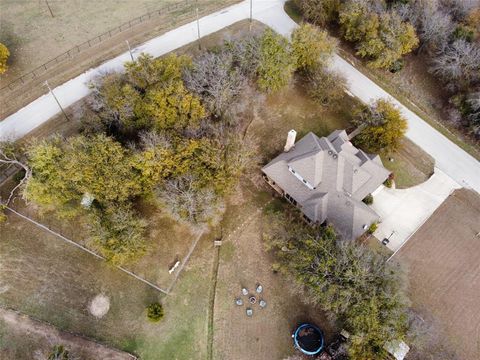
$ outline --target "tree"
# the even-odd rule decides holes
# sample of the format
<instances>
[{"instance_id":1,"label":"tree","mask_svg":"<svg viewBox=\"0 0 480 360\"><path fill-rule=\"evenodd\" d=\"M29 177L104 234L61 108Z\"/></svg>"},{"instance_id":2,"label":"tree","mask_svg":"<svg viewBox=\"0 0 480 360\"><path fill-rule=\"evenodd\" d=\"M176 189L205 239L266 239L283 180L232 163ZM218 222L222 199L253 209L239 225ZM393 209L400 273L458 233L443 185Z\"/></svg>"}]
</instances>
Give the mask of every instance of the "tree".
<instances>
[{"instance_id":1,"label":"tree","mask_svg":"<svg viewBox=\"0 0 480 360\"><path fill-rule=\"evenodd\" d=\"M327 25L329 23L336 21L338 17L338 13L340 9L341 0L295 0L295 2L300 9L304 18L318 25L323 26Z\"/></svg>"},{"instance_id":2,"label":"tree","mask_svg":"<svg viewBox=\"0 0 480 360\"><path fill-rule=\"evenodd\" d=\"M318 68L307 75L307 91L310 97L322 105L327 106L341 99L345 96L345 90L347 87L347 82L344 76L338 72L327 68Z\"/></svg>"},{"instance_id":3,"label":"tree","mask_svg":"<svg viewBox=\"0 0 480 360\"><path fill-rule=\"evenodd\" d=\"M20 150L19 146L15 143L6 141L8 142L0 142L0 163L9 166L7 167L14 166L20 167L22 171L17 173L20 177L14 179L19 182L11 189L7 198L4 202L0 196L0 223L6 220L6 217L4 213L4 209L9 205L13 198L17 190L21 188L30 177L31 175L31 169L23 162L19 160L17 155Z\"/></svg>"},{"instance_id":4,"label":"tree","mask_svg":"<svg viewBox=\"0 0 480 360\"><path fill-rule=\"evenodd\" d=\"M70 358L69 355L69 351L67 351L63 345L55 345L52 350L48 357L48 360L67 360Z\"/></svg>"},{"instance_id":5,"label":"tree","mask_svg":"<svg viewBox=\"0 0 480 360\"><path fill-rule=\"evenodd\" d=\"M164 314L163 306L159 303L158 302L148 305L147 310L147 318L152 322L158 322L163 318Z\"/></svg>"},{"instance_id":6,"label":"tree","mask_svg":"<svg viewBox=\"0 0 480 360\"><path fill-rule=\"evenodd\" d=\"M441 78L445 81L451 83L452 87L461 89L470 86L471 84L480 80L480 47L475 44L470 43L462 39L455 41L446 47L444 51L438 53L438 55L432 59L432 64L430 68L430 71Z\"/></svg>"},{"instance_id":7,"label":"tree","mask_svg":"<svg viewBox=\"0 0 480 360\"><path fill-rule=\"evenodd\" d=\"M480 137L480 88L479 91L469 94L466 99L467 108L466 113L466 117L469 122L470 127L473 133L477 138Z\"/></svg>"},{"instance_id":8,"label":"tree","mask_svg":"<svg viewBox=\"0 0 480 360\"><path fill-rule=\"evenodd\" d=\"M198 180L192 175L189 174L170 179L166 181L163 187L159 190L158 195L161 201L166 204L168 209L175 219L189 222L193 224L217 223L224 211L224 203L211 187L202 187L198 188Z\"/></svg>"},{"instance_id":9,"label":"tree","mask_svg":"<svg viewBox=\"0 0 480 360\"><path fill-rule=\"evenodd\" d=\"M138 107L137 116L144 119L151 119L153 126L157 131L166 130L182 130L188 127L197 127L200 121L206 114L205 110L198 97L188 92L182 82L174 82L166 87L149 91L146 95L144 102Z\"/></svg>"},{"instance_id":10,"label":"tree","mask_svg":"<svg viewBox=\"0 0 480 360\"><path fill-rule=\"evenodd\" d=\"M264 33L260 40L260 51L259 64L257 70L258 78L257 82L260 89L265 92L274 92L279 90L288 84L292 76L294 68L294 64L287 39L280 35L275 33L270 29L264 30Z\"/></svg>"},{"instance_id":11,"label":"tree","mask_svg":"<svg viewBox=\"0 0 480 360\"><path fill-rule=\"evenodd\" d=\"M225 42L225 50L232 54L233 61L243 75L250 79L254 79L257 75L257 71L260 61L260 45L261 41L260 37L248 36L241 40Z\"/></svg>"},{"instance_id":12,"label":"tree","mask_svg":"<svg viewBox=\"0 0 480 360\"><path fill-rule=\"evenodd\" d=\"M104 75L92 81L90 85L93 93L89 101L90 107L99 117L89 118L86 124L89 129L96 129L103 130L108 134L125 143L138 140L137 136L142 131L171 129L182 130L189 126L195 127L205 115L205 111L198 97L188 92L182 81L182 74L191 67L191 58L184 56L171 55L161 58L155 59L148 55L143 54L134 62L125 63L125 74L114 73ZM102 122L101 126L95 126L95 120Z\"/></svg>"},{"instance_id":13,"label":"tree","mask_svg":"<svg viewBox=\"0 0 480 360\"><path fill-rule=\"evenodd\" d=\"M325 66L331 59L337 46L337 41L329 36L325 30L321 30L315 26L307 23L303 23L293 31L291 40L292 54L295 61L297 70L308 71L320 66Z\"/></svg>"},{"instance_id":14,"label":"tree","mask_svg":"<svg viewBox=\"0 0 480 360\"><path fill-rule=\"evenodd\" d=\"M144 253L146 247L145 236L147 222L136 214L127 203L113 203L103 207L94 207L90 215L90 227L92 235L93 244L99 247L100 251L105 258L113 264L120 265L137 258Z\"/></svg>"},{"instance_id":15,"label":"tree","mask_svg":"<svg viewBox=\"0 0 480 360\"><path fill-rule=\"evenodd\" d=\"M421 43L420 49L426 48L430 51L437 51L443 48L448 42L455 27L455 25L450 15L442 11L439 7L437 1L421 0L416 0L395 9L397 12L404 20L408 20L415 28Z\"/></svg>"},{"instance_id":16,"label":"tree","mask_svg":"<svg viewBox=\"0 0 480 360\"><path fill-rule=\"evenodd\" d=\"M367 247L353 243L347 244L337 243L335 233L331 227L321 228L309 227L280 212L267 213L266 226L263 236L269 250L273 250L281 264L281 269L292 276L301 286L305 287L312 301L337 317L352 335L349 345L349 355L352 360L383 359L384 354L383 345L388 341L404 337L408 326L406 314L407 301L402 273L397 265L386 262L384 257L374 252Z\"/></svg>"},{"instance_id":17,"label":"tree","mask_svg":"<svg viewBox=\"0 0 480 360\"><path fill-rule=\"evenodd\" d=\"M100 117L95 121L99 121L104 125L104 129L108 129L112 135L125 134L150 128L152 123L146 119L139 119L136 115L136 109L140 104L142 100L141 96L135 88L129 83L125 81L125 77L121 74L117 73L109 73L95 79L89 84L93 94L88 98L89 107Z\"/></svg>"},{"instance_id":18,"label":"tree","mask_svg":"<svg viewBox=\"0 0 480 360\"><path fill-rule=\"evenodd\" d=\"M247 78L234 64L232 52L222 48L222 51L216 53L212 52L208 52L195 59L191 70L185 72L184 77L185 83L187 88L201 97L208 110L216 117L224 117L228 116L233 103L239 97L246 86Z\"/></svg>"},{"instance_id":19,"label":"tree","mask_svg":"<svg viewBox=\"0 0 480 360\"><path fill-rule=\"evenodd\" d=\"M340 15L339 20L346 39L357 43L357 54L370 60L369 64L374 67L388 69L404 55L412 51L418 44L418 39L412 25L402 21L399 15L394 12L382 12L379 14L370 10L366 2L356 1L350 1L343 6Z\"/></svg>"},{"instance_id":20,"label":"tree","mask_svg":"<svg viewBox=\"0 0 480 360\"><path fill-rule=\"evenodd\" d=\"M137 88L144 90L155 85L166 87L181 80L183 71L187 69L191 66L191 59L187 56L178 56L175 54L171 54L161 58L155 59L150 55L143 53L135 61L126 63L125 66L126 75L128 82Z\"/></svg>"},{"instance_id":21,"label":"tree","mask_svg":"<svg viewBox=\"0 0 480 360\"><path fill-rule=\"evenodd\" d=\"M392 152L399 148L401 141L407 130L407 122L403 117L398 109L391 102L381 99L370 106L363 106L358 109L353 120L354 125L363 129L354 139L354 142L367 151L372 153L385 152Z\"/></svg>"},{"instance_id":22,"label":"tree","mask_svg":"<svg viewBox=\"0 0 480 360\"><path fill-rule=\"evenodd\" d=\"M123 148L121 144L109 137L101 134L93 137L76 136L65 140L58 137L35 144L27 149L28 163L32 171L32 175L28 180L25 191L26 198L46 207L62 212L66 215L78 213L81 198L88 193L99 203L103 205L115 202L126 202L151 190L142 188L139 180L137 164L129 151Z\"/></svg>"},{"instance_id":23,"label":"tree","mask_svg":"<svg viewBox=\"0 0 480 360\"><path fill-rule=\"evenodd\" d=\"M7 63L7 61L10 55L10 53L8 49L4 44L0 43L0 74L1 74L5 73L8 68Z\"/></svg>"}]
</instances>

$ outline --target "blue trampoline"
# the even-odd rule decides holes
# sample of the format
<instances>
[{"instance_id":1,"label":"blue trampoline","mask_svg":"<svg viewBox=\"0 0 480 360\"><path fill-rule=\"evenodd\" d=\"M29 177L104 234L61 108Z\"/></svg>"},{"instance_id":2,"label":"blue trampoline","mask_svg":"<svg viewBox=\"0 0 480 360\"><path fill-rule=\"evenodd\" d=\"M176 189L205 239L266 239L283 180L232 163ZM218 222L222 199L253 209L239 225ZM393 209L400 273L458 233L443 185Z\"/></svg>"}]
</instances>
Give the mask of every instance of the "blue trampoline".
<instances>
[{"instance_id":1,"label":"blue trampoline","mask_svg":"<svg viewBox=\"0 0 480 360\"><path fill-rule=\"evenodd\" d=\"M300 325L296 330L293 335L294 342L294 346L303 353L307 355L316 355L320 353L323 349L324 345L324 339L323 332L316 326L312 324L305 323Z\"/></svg>"}]
</instances>

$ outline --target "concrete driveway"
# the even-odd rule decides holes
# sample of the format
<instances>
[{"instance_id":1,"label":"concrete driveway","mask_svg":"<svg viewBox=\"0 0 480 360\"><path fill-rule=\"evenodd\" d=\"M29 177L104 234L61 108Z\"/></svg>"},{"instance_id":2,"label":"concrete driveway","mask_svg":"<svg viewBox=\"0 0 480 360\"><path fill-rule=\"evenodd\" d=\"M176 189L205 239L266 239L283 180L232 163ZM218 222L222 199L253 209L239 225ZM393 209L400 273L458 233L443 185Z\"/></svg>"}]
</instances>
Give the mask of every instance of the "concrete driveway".
<instances>
[{"instance_id":1,"label":"concrete driveway","mask_svg":"<svg viewBox=\"0 0 480 360\"><path fill-rule=\"evenodd\" d=\"M425 183L406 189L392 189L384 187L374 194L374 201L372 207L381 218L377 231L373 234L380 240L389 238L388 248L395 252L403 246L403 245L432 214L455 189L462 188L459 184L436 167L434 173Z\"/></svg>"}]
</instances>

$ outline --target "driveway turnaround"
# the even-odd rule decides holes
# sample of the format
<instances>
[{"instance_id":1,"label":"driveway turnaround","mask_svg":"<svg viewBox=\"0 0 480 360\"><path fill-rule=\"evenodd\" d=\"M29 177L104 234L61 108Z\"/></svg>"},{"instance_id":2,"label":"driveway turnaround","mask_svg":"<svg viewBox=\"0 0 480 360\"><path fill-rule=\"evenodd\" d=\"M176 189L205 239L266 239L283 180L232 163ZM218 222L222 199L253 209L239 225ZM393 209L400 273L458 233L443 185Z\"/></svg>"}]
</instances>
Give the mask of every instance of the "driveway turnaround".
<instances>
[{"instance_id":1,"label":"driveway turnaround","mask_svg":"<svg viewBox=\"0 0 480 360\"><path fill-rule=\"evenodd\" d=\"M345 75L349 83L349 91L364 102L369 102L375 99L387 98L393 101L399 108L408 121L409 127L407 136L435 159L438 168L464 187L469 187L480 193L480 163L475 159L404 106L349 63L336 55L332 66ZM14 140L20 138L49 119L60 111L51 94L46 94L0 122L0 140ZM53 90L63 106L68 107L90 93L88 86L89 81L100 74L111 71L122 71L124 62L131 60L127 52L59 86ZM196 23L192 22L164 34L147 42L133 50L135 54L145 52L157 57L197 40L197 32ZM285 0L253 0L253 18L264 23L283 35L288 36L297 25L286 13L283 8ZM202 36L208 35L234 23L249 18L250 0L246 0L238 4L229 7L200 19L200 31Z\"/></svg>"},{"instance_id":2,"label":"driveway turnaround","mask_svg":"<svg viewBox=\"0 0 480 360\"><path fill-rule=\"evenodd\" d=\"M381 241L386 238L390 240L386 246L394 252L400 249L406 242L422 225L455 189L461 188L461 186L436 167L434 174L425 182L416 186L406 189L392 189L384 187L374 195L374 201L371 206L377 213L380 217L380 222L374 236Z\"/></svg>"}]
</instances>

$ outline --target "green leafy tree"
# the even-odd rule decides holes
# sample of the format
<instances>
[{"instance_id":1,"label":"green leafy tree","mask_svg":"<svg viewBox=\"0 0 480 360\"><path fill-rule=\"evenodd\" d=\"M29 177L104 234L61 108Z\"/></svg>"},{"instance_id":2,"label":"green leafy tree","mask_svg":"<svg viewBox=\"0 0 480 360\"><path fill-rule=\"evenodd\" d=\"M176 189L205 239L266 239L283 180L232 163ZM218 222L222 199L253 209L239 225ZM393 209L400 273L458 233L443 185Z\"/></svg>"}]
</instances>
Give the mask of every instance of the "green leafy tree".
<instances>
[{"instance_id":1,"label":"green leafy tree","mask_svg":"<svg viewBox=\"0 0 480 360\"><path fill-rule=\"evenodd\" d=\"M257 78L257 83L260 89L265 92L275 92L286 86L289 82L292 76L294 68L294 62L289 48L289 44L287 39L268 28L263 34L260 41L260 49L259 64L257 70L258 80Z\"/></svg>"},{"instance_id":2,"label":"green leafy tree","mask_svg":"<svg viewBox=\"0 0 480 360\"><path fill-rule=\"evenodd\" d=\"M5 73L8 68L7 63L7 61L10 55L10 53L8 49L4 44L0 43L0 74L1 74Z\"/></svg>"},{"instance_id":3,"label":"green leafy tree","mask_svg":"<svg viewBox=\"0 0 480 360\"><path fill-rule=\"evenodd\" d=\"M398 108L390 102L381 98L371 106L362 106L357 110L353 120L353 124L362 128L361 132L354 138L354 142L367 151L373 153L384 152L388 153L397 150L399 147L408 127L406 119L402 116Z\"/></svg>"},{"instance_id":4,"label":"green leafy tree","mask_svg":"<svg viewBox=\"0 0 480 360\"><path fill-rule=\"evenodd\" d=\"M181 80L183 71L191 66L191 59L187 56L178 56L175 54L171 54L161 58L155 59L150 55L143 53L133 62L127 62L125 65L126 75L128 82L137 88L145 90L153 86L168 86Z\"/></svg>"},{"instance_id":5,"label":"green leafy tree","mask_svg":"<svg viewBox=\"0 0 480 360\"><path fill-rule=\"evenodd\" d=\"M139 108L137 112L138 117L145 119L151 119L154 127L157 131L172 129L184 129L190 126L194 127L198 126L199 122L206 114L205 110L198 97L188 92L182 82L174 82L166 87L149 91L145 97L145 101Z\"/></svg>"},{"instance_id":6,"label":"green leafy tree","mask_svg":"<svg viewBox=\"0 0 480 360\"><path fill-rule=\"evenodd\" d=\"M337 46L337 41L328 35L328 34L325 30L321 30L315 26L307 23L303 23L293 31L291 41L292 53L293 57L296 62L296 69L306 71L311 70L319 66L325 66L332 57Z\"/></svg>"},{"instance_id":7,"label":"green leafy tree","mask_svg":"<svg viewBox=\"0 0 480 360\"><path fill-rule=\"evenodd\" d=\"M89 101L91 108L98 117L89 118L83 123L90 133L101 130L125 143L138 140L138 134L142 131L172 129L183 129L188 126L194 127L206 114L205 110L198 97L188 92L183 83L182 78L182 73L192 65L190 57L171 55L156 59L143 53L135 62L129 62L125 64L125 74L114 73L105 75L93 81L90 85L93 91L93 95ZM96 124L99 120L101 124Z\"/></svg>"},{"instance_id":8,"label":"green leafy tree","mask_svg":"<svg viewBox=\"0 0 480 360\"><path fill-rule=\"evenodd\" d=\"M65 348L63 345L55 345L52 350L47 359L50 360L66 360L70 359L69 353Z\"/></svg>"},{"instance_id":9,"label":"green leafy tree","mask_svg":"<svg viewBox=\"0 0 480 360\"><path fill-rule=\"evenodd\" d=\"M151 162L141 161L113 139L101 134L93 137L78 136L65 140L58 137L34 145L28 150L29 162L32 172L25 189L26 198L48 209L57 211L60 215L71 217L82 213L81 199L87 194L95 200L86 214L89 216L93 242L105 257L114 263L120 264L141 254L145 246L144 237L146 223L136 215L131 206L133 200L138 196L152 192L153 183L146 178L156 171Z\"/></svg>"},{"instance_id":10,"label":"green leafy tree","mask_svg":"<svg viewBox=\"0 0 480 360\"><path fill-rule=\"evenodd\" d=\"M352 41L357 43L357 54L363 57L370 59L369 63L372 67L389 69L404 55L412 51L418 44L418 39L416 35L414 27L410 24L401 20L400 16L393 12L385 12L377 13L371 10L366 2L350 1L345 4L340 12L339 19L346 40Z\"/></svg>"}]
</instances>

